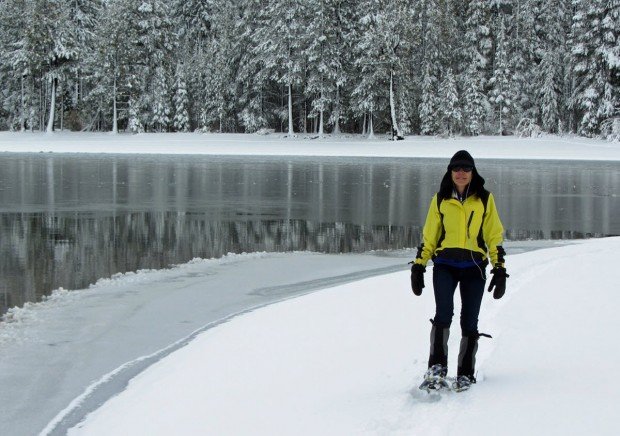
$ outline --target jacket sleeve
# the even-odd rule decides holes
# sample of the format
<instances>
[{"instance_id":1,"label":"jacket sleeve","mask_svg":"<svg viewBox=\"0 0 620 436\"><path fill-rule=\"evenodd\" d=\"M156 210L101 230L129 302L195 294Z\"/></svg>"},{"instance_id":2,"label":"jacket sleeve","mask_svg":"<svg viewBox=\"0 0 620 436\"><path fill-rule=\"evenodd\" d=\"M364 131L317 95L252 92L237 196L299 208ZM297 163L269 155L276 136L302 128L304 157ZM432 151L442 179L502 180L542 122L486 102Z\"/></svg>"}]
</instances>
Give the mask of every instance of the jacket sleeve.
<instances>
[{"instance_id":1,"label":"jacket sleeve","mask_svg":"<svg viewBox=\"0 0 620 436\"><path fill-rule=\"evenodd\" d=\"M493 195L489 194L487 205L487 210L483 225L483 234L485 242L488 248L492 268L493 267L499 266L504 267L504 258L505 252L502 245L503 243L503 235L504 229L498 214Z\"/></svg>"},{"instance_id":2,"label":"jacket sleeve","mask_svg":"<svg viewBox=\"0 0 620 436\"><path fill-rule=\"evenodd\" d=\"M437 206L437 193L432 199L429 207L423 231L423 244L418 248L418 252L415 261L415 263L425 266L431 258L436 250L438 241L440 237L442 226L441 215Z\"/></svg>"}]
</instances>

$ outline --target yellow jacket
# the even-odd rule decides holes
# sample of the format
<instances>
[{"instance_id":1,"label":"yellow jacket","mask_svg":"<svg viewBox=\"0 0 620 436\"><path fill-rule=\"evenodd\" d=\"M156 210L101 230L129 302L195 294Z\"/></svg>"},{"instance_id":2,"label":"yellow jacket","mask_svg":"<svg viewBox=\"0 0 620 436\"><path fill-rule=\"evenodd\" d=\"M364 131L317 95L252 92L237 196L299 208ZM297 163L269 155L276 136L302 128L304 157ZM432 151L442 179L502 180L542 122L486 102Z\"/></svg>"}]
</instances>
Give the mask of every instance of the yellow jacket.
<instances>
[{"instance_id":1,"label":"yellow jacket","mask_svg":"<svg viewBox=\"0 0 620 436\"><path fill-rule=\"evenodd\" d=\"M476 195L471 195L462 203L455 198L445 199L439 202L438 209L437 193L431 201L423 231L423 243L419 249L415 262L425 266L429 260L439 256L464 261L468 260L485 261L490 257L491 265L504 267L503 233L504 229L499 217L494 200L493 195L489 192L486 209L483 201Z\"/></svg>"}]
</instances>

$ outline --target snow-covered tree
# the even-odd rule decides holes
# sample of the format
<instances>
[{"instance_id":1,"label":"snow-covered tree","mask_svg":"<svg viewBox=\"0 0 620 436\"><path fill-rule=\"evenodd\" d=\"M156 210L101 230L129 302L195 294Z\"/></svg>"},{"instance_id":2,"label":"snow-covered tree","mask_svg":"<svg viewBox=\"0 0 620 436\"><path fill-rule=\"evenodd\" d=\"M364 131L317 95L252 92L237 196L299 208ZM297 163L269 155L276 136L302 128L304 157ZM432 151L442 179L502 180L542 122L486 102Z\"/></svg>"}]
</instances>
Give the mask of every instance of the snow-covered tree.
<instances>
[{"instance_id":1,"label":"snow-covered tree","mask_svg":"<svg viewBox=\"0 0 620 436\"><path fill-rule=\"evenodd\" d=\"M176 72L174 104L174 114L173 125L175 130L179 132L187 132L190 128L190 123L188 109L189 103L188 101L187 88L185 76L186 74L184 65L180 64L177 67Z\"/></svg>"},{"instance_id":2,"label":"snow-covered tree","mask_svg":"<svg viewBox=\"0 0 620 436\"><path fill-rule=\"evenodd\" d=\"M165 70L163 66L161 66L155 69L155 75L153 80L152 101L152 114L151 123L154 127L155 131L160 132L167 131L170 121L171 108L170 106L169 97L170 93Z\"/></svg>"},{"instance_id":3,"label":"snow-covered tree","mask_svg":"<svg viewBox=\"0 0 620 436\"><path fill-rule=\"evenodd\" d=\"M471 135L478 135L482 133L489 108L489 104L485 97L481 84L484 80L480 77L482 73L478 71L473 67L472 67L464 74L465 80L463 95L463 113L464 133Z\"/></svg>"},{"instance_id":4,"label":"snow-covered tree","mask_svg":"<svg viewBox=\"0 0 620 436\"><path fill-rule=\"evenodd\" d=\"M140 55L138 46L132 43L138 38L137 28L127 16L128 11L126 0L111 0L104 3L93 39L93 50L85 55L85 70L92 87L89 93L85 98L93 108L92 117L100 116L108 121L104 124L110 127L113 133L117 133L119 120L126 121L129 117L129 101L133 83L132 77L137 75L140 68L136 61ZM92 121L86 126L92 128Z\"/></svg>"},{"instance_id":5,"label":"snow-covered tree","mask_svg":"<svg viewBox=\"0 0 620 436\"><path fill-rule=\"evenodd\" d=\"M620 42L619 38L620 28L620 2L600 0L573 0L574 12L572 29L573 55L573 70L575 77L575 86L573 98L573 103L581 114L580 133L590 136L598 134L603 121L612 117L620 115Z\"/></svg>"},{"instance_id":6,"label":"snow-covered tree","mask_svg":"<svg viewBox=\"0 0 620 436\"><path fill-rule=\"evenodd\" d=\"M419 113L421 124L421 134L431 135L437 133L439 129L440 115L438 97L438 80L433 72L433 68L428 64L424 73L424 77L422 87L422 100L419 107Z\"/></svg>"},{"instance_id":7,"label":"snow-covered tree","mask_svg":"<svg viewBox=\"0 0 620 436\"><path fill-rule=\"evenodd\" d=\"M493 76L490 80L491 92L490 90L489 100L494 110L499 134L504 134L511 124L514 113L514 93L511 84L512 73L509 67L509 62L507 50L505 27L502 18L499 31L494 62Z\"/></svg>"},{"instance_id":8,"label":"snow-covered tree","mask_svg":"<svg viewBox=\"0 0 620 436\"><path fill-rule=\"evenodd\" d=\"M359 36L353 49L355 58L354 62L358 75L355 86L352 93L354 110L358 116L369 114L376 114L386 109L390 126L399 136L403 134L398 121L400 111L398 97L403 95L404 82L409 73L407 61L412 43L411 29L400 24L402 20L406 22L410 20L411 11L405 3L397 1L377 0L368 0L362 3L360 18L358 19L357 30Z\"/></svg>"},{"instance_id":9,"label":"snow-covered tree","mask_svg":"<svg viewBox=\"0 0 620 436\"><path fill-rule=\"evenodd\" d=\"M288 135L294 135L293 110L293 88L299 86L303 83L303 74L305 67L302 43L306 25L308 12L305 2L300 0L270 0L258 14L257 18L261 24L256 30L253 36L255 47L254 53L262 68L267 71L269 78L286 88L287 105Z\"/></svg>"},{"instance_id":10,"label":"snow-covered tree","mask_svg":"<svg viewBox=\"0 0 620 436\"><path fill-rule=\"evenodd\" d=\"M490 2L481 0L471 0L466 12L463 51L464 62L466 66L460 75L459 82L463 91L462 99L463 105L463 122L464 132L471 135L478 135L483 131L488 111L488 103L484 95L484 91L487 81L486 75L492 64L492 41L490 19L491 19Z\"/></svg>"},{"instance_id":11,"label":"snow-covered tree","mask_svg":"<svg viewBox=\"0 0 620 436\"><path fill-rule=\"evenodd\" d=\"M503 34L504 48L508 67L510 71L510 83L512 89L510 115L516 124L525 117L535 123L540 120L539 93L536 70L542 59L542 52L537 17L540 11L539 5L542 0L522 0L509 4L504 3L495 9L495 24L496 42Z\"/></svg>"},{"instance_id":12,"label":"snow-covered tree","mask_svg":"<svg viewBox=\"0 0 620 436\"><path fill-rule=\"evenodd\" d=\"M77 62L79 49L74 30L71 24L71 5L61 0L35 0L34 4L32 50L36 53L35 57L44 62L40 67L47 85L48 105L46 132L54 132L57 106L57 98L59 91L65 83L70 72Z\"/></svg>"},{"instance_id":13,"label":"snow-covered tree","mask_svg":"<svg viewBox=\"0 0 620 436\"><path fill-rule=\"evenodd\" d=\"M347 81L346 71L347 63L350 58L347 48L346 34L351 25L351 12L349 3L342 0L310 0L308 4L309 9L315 12L308 15L308 25L304 36L303 53L308 65L306 78L307 84L306 89L309 94L313 95L311 115L319 117L318 128L319 135L323 135L324 131L326 112L331 111L328 122L334 126L334 132L337 133L342 115L342 103L341 92Z\"/></svg>"},{"instance_id":14,"label":"snow-covered tree","mask_svg":"<svg viewBox=\"0 0 620 436\"><path fill-rule=\"evenodd\" d=\"M27 126L32 129L34 122L31 115L35 109L34 94L34 81L37 74L37 63L33 55L31 41L32 35L28 30L28 25L34 17L33 5L23 0L8 0L0 3L0 79L2 100L0 107L0 128L17 129L23 131Z\"/></svg>"},{"instance_id":15,"label":"snow-covered tree","mask_svg":"<svg viewBox=\"0 0 620 436\"><path fill-rule=\"evenodd\" d=\"M460 108L460 104L456 85L456 81L451 69L448 69L444 76L439 88L439 97L438 101L439 105L442 132L450 136L454 135L458 130L462 123L462 114Z\"/></svg>"},{"instance_id":16,"label":"snow-covered tree","mask_svg":"<svg viewBox=\"0 0 620 436\"><path fill-rule=\"evenodd\" d=\"M565 5L566 0L544 0L540 6L540 13L538 17L539 29L538 35L542 59L535 70L536 78L536 87L538 91L538 106L543 129L554 133L558 131L560 120L566 104L564 92L564 82L565 74L564 67L567 57L566 48L566 35L567 15Z\"/></svg>"},{"instance_id":17,"label":"snow-covered tree","mask_svg":"<svg viewBox=\"0 0 620 436\"><path fill-rule=\"evenodd\" d=\"M158 130L166 129L169 122L170 106L171 54L175 44L174 35L171 31L172 23L167 4L161 0L142 0L135 3L137 7L127 10L127 18L131 27L135 30L137 39L131 42L136 46L132 52L136 54L135 61L137 65L135 74L130 78L131 96L134 111L140 115L138 117L147 128L154 128Z\"/></svg>"}]
</instances>

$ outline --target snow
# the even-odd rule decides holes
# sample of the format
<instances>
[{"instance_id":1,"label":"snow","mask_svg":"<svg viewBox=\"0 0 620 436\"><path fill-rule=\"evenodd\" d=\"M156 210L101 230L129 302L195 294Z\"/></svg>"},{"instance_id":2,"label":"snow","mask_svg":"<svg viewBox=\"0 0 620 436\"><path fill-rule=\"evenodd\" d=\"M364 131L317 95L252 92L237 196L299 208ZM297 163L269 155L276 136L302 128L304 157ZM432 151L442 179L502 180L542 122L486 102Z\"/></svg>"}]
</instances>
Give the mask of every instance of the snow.
<instances>
[{"instance_id":1,"label":"snow","mask_svg":"<svg viewBox=\"0 0 620 436\"><path fill-rule=\"evenodd\" d=\"M296 138L286 138L281 134L262 135L238 134L163 133L121 134L99 133L76 133L66 132L49 134L37 133L0 132L0 152L110 153L131 154L183 154L228 155L297 156L403 157L448 158L461 149L467 149L476 158L521 159L603 160L620 161L620 143L570 136L563 137L550 135L533 138L486 136L445 138L422 136L407 137L404 141L387 141L387 136L377 134L373 140L357 135L344 135L327 136L321 139L311 134L298 134Z\"/></svg>"},{"instance_id":2,"label":"snow","mask_svg":"<svg viewBox=\"0 0 620 436\"><path fill-rule=\"evenodd\" d=\"M226 320L230 317L271 303L333 285L405 268L412 255L411 249L395 252L330 255L306 252L230 254L220 259L200 259L166 270L147 270L117 275L109 279L102 279L88 289L76 290L58 290L44 301L11 310L0 327L0 401L2 408L0 419L1 434L32 435L57 424L55 434L64 434L63 430L79 422L84 415L124 388L129 380L150 365L183 345L200 332Z\"/></svg>"},{"instance_id":3,"label":"snow","mask_svg":"<svg viewBox=\"0 0 620 436\"><path fill-rule=\"evenodd\" d=\"M480 331L492 334L494 339L481 338L477 366L479 383L469 391L430 397L416 388L425 369L428 350L429 318L433 316L432 269L428 267L424 294L417 298L410 292L408 271L400 271L336 286L245 313L204 332L133 379L127 389L103 405L78 426L70 430L69 435L148 434L200 434L241 435L301 434L305 435L380 434L470 435L487 434L617 434L616 409L620 401L620 380L613 376L620 354L612 339L620 324L616 313L620 300L614 272L620 238L607 238L507 256L510 278L505 298L496 301L486 293L480 319ZM454 374L459 332L455 321L450 340L450 373Z\"/></svg>"}]
</instances>

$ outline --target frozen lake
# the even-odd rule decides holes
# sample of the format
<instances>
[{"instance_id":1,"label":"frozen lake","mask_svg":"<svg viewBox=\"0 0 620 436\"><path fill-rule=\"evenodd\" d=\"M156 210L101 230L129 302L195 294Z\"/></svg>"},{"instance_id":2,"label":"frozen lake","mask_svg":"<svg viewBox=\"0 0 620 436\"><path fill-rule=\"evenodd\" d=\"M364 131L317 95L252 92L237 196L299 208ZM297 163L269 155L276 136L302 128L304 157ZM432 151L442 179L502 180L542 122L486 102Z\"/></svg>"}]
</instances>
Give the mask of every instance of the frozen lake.
<instances>
[{"instance_id":1,"label":"frozen lake","mask_svg":"<svg viewBox=\"0 0 620 436\"><path fill-rule=\"evenodd\" d=\"M29 154L7 153L0 155L0 253L0 310L35 300L57 288L79 289L116 273L151 268L160 269L196 258L220 257L227 253L306 250L333 253L409 248L419 245L419 235L429 202L445 170L446 159L212 156ZM477 159L478 168L496 198L508 239L516 241L528 239L569 239L620 234L620 162L539 160L533 161Z\"/></svg>"}]
</instances>

